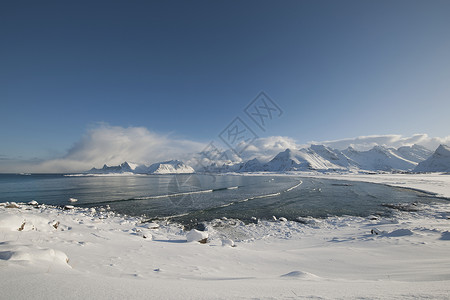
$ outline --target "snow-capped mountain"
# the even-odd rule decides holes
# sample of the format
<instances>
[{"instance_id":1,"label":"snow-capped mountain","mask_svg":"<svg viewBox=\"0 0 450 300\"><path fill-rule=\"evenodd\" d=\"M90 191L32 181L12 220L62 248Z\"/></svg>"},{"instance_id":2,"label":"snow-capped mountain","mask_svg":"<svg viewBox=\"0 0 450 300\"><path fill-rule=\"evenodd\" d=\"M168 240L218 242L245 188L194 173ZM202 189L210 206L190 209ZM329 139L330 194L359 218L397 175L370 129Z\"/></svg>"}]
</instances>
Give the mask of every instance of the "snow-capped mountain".
<instances>
[{"instance_id":1,"label":"snow-capped mountain","mask_svg":"<svg viewBox=\"0 0 450 300\"><path fill-rule=\"evenodd\" d=\"M430 157L433 153L434 152L422 146L415 144L411 146L404 146L397 149L398 153L404 158L410 161L414 162L419 163L425 160Z\"/></svg>"},{"instance_id":2,"label":"snow-capped mountain","mask_svg":"<svg viewBox=\"0 0 450 300\"><path fill-rule=\"evenodd\" d=\"M310 147L299 149L287 149L279 153L267 163L263 163L256 158L246 161L239 160L234 157L230 159L222 155L217 155L218 159L214 160L209 157L204 159L210 163L205 166L203 160L196 170L202 172L224 173L229 172L273 172L296 171L335 171L339 172L346 171L369 171L373 172L382 171L416 171L420 172L437 171L448 172L450 164L446 159L450 160L449 147L441 145L430 158L432 151L417 145L401 147L397 149L378 146L366 151L359 151L351 147L344 150L335 149L321 145L311 145ZM179 160L171 160L150 165L149 167L125 162L117 166L105 166L100 169L93 168L88 173L124 173L128 172L140 174L180 174L195 173L195 169Z\"/></svg>"},{"instance_id":3,"label":"snow-capped mountain","mask_svg":"<svg viewBox=\"0 0 450 300\"><path fill-rule=\"evenodd\" d=\"M108 166L105 164L102 169L93 168L85 173L96 174L123 173L149 174L182 174L193 173L195 172L193 168L185 164L181 161L176 160L167 161L156 163L148 167L144 165L140 165L132 163L125 162L117 166Z\"/></svg>"},{"instance_id":4,"label":"snow-capped mountain","mask_svg":"<svg viewBox=\"0 0 450 300\"><path fill-rule=\"evenodd\" d=\"M352 161L356 162L360 169L374 171L382 171L405 170L412 170L417 164L417 162L411 161L401 156L401 155L396 149L392 148L388 148L381 146L376 146L371 149L367 151L357 151L350 147L341 152Z\"/></svg>"},{"instance_id":5,"label":"snow-capped mountain","mask_svg":"<svg viewBox=\"0 0 450 300\"><path fill-rule=\"evenodd\" d=\"M218 163L214 163L201 171L216 172L257 172L263 170L264 166L258 159L254 158L245 162L238 163L234 163L230 161L221 165L221 167Z\"/></svg>"},{"instance_id":6,"label":"snow-capped mountain","mask_svg":"<svg viewBox=\"0 0 450 300\"><path fill-rule=\"evenodd\" d=\"M117 166L109 166L105 164L104 165L101 169L93 168L91 170L87 171L87 173L96 174L118 173L124 173L133 172L138 166L137 164L125 162Z\"/></svg>"},{"instance_id":7,"label":"snow-capped mountain","mask_svg":"<svg viewBox=\"0 0 450 300\"><path fill-rule=\"evenodd\" d=\"M154 174L185 174L194 173L195 171L193 168L185 164L181 161L177 160L172 160L168 161L155 163L147 167L143 165L136 168L135 173Z\"/></svg>"},{"instance_id":8,"label":"snow-capped mountain","mask_svg":"<svg viewBox=\"0 0 450 300\"><path fill-rule=\"evenodd\" d=\"M440 145L432 155L427 159L419 163L414 170L416 172L450 172L450 147L444 145Z\"/></svg>"},{"instance_id":9,"label":"snow-capped mountain","mask_svg":"<svg viewBox=\"0 0 450 300\"><path fill-rule=\"evenodd\" d=\"M381 146L376 146L370 150L366 151L358 151L350 147L342 151L330 148L323 145L312 145L311 147L298 150L287 150L278 154L277 156L264 166L262 170L267 171L306 170L345 170L388 171L401 170L405 171L412 170L418 163L426 158L427 149L420 146L404 147L401 152L393 148L388 148ZM412 157L415 161L409 160Z\"/></svg>"},{"instance_id":10,"label":"snow-capped mountain","mask_svg":"<svg viewBox=\"0 0 450 300\"><path fill-rule=\"evenodd\" d=\"M281 152L277 155L270 161L264 165L264 171L271 171L275 172L286 171L317 170L344 170L344 168L332 163L318 154L313 149L309 148L306 148L298 150L287 149L283 152Z\"/></svg>"},{"instance_id":11,"label":"snow-capped mountain","mask_svg":"<svg viewBox=\"0 0 450 300\"><path fill-rule=\"evenodd\" d=\"M330 148L323 145L311 145L310 149L319 155L323 158L339 166L344 167L350 169L354 169L359 168L359 164L344 154L342 151L335 149Z\"/></svg>"},{"instance_id":12,"label":"snow-capped mountain","mask_svg":"<svg viewBox=\"0 0 450 300\"><path fill-rule=\"evenodd\" d=\"M263 164L257 159L255 158L253 159L248 161L244 163L241 163L238 171L243 172L253 172L261 170L263 168Z\"/></svg>"},{"instance_id":13,"label":"snow-capped mountain","mask_svg":"<svg viewBox=\"0 0 450 300\"><path fill-rule=\"evenodd\" d=\"M264 171L268 172L301 171L314 170L321 171L410 171L416 167L418 163L424 160L430 156L432 152L424 147L416 145L402 147L398 149L377 146L367 151L359 151L350 147L342 151L321 145L312 145L308 148L304 148L299 150L289 149L279 153L271 160L264 164L255 159L250 160L246 162L234 163L230 162L226 163L216 162L201 171L218 172L255 172Z\"/></svg>"}]
</instances>

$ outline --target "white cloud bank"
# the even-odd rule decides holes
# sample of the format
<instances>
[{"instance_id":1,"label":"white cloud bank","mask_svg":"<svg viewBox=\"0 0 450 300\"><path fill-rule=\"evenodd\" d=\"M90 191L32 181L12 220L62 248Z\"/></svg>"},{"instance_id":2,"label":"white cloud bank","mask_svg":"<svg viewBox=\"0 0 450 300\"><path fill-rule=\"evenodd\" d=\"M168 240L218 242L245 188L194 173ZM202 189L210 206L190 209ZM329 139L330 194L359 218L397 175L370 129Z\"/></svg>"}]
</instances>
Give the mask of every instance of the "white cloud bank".
<instances>
[{"instance_id":1,"label":"white cloud bank","mask_svg":"<svg viewBox=\"0 0 450 300\"><path fill-rule=\"evenodd\" d=\"M188 140L174 138L168 135L163 135L152 132L143 127L121 127L104 124L90 130L62 157L44 161L19 161L9 160L2 156L0 162L0 172L53 172L57 173L85 171L93 167L102 167L105 163L109 165L117 165L125 161L147 164L172 159L180 159L189 163L193 163L192 156L205 148L206 144ZM397 148L401 146L417 144L422 145L433 151L441 144L450 145L450 136L444 137L430 137L425 134L417 134L409 137L398 135L388 135L366 136L338 140L317 142L313 141L305 145L298 144L292 137L274 136L257 139L248 147L241 157L245 160L257 158L264 162L270 160L277 154L287 148L296 149L309 146L311 144L324 144L332 148L343 149L351 146L359 150L369 149L376 145L382 145Z\"/></svg>"},{"instance_id":2,"label":"white cloud bank","mask_svg":"<svg viewBox=\"0 0 450 300\"><path fill-rule=\"evenodd\" d=\"M125 161L148 164L155 162L173 159L181 159L190 154L200 151L205 146L201 143L192 141L172 138L167 135L161 135L150 131L143 127L122 127L103 124L99 127L88 131L68 152L64 157L46 161L31 167L31 172L75 172L87 170L93 167L102 167L105 163L109 165L117 165Z\"/></svg>"},{"instance_id":3,"label":"white cloud bank","mask_svg":"<svg viewBox=\"0 0 450 300\"><path fill-rule=\"evenodd\" d=\"M286 150L287 148L294 149L302 148L295 140L289 137L279 136L270 136L272 137L259 138L246 148L243 154L243 158L246 160L250 159L257 158L262 162L266 162L272 159L276 155L280 152Z\"/></svg>"}]
</instances>

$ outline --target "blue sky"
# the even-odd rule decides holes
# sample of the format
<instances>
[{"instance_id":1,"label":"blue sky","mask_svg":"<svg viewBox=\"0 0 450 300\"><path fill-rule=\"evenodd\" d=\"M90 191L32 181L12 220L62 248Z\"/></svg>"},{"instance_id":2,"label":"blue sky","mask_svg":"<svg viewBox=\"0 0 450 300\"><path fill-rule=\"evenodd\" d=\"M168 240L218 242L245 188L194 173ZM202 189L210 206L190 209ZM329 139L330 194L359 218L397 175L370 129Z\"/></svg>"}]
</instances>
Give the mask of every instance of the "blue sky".
<instances>
[{"instance_id":1,"label":"blue sky","mask_svg":"<svg viewBox=\"0 0 450 300\"><path fill-rule=\"evenodd\" d=\"M205 143L217 136L234 117L239 116L245 121L244 107L261 91L265 91L283 110L283 115L268 126L266 132L256 131L259 136L288 136L299 142L332 140L364 135L426 133L431 136L449 136L450 123L450 1L72 1L11 1L0 8L0 159L47 159L65 155L86 133L100 123L121 127L143 127L154 133L179 139Z\"/></svg>"}]
</instances>

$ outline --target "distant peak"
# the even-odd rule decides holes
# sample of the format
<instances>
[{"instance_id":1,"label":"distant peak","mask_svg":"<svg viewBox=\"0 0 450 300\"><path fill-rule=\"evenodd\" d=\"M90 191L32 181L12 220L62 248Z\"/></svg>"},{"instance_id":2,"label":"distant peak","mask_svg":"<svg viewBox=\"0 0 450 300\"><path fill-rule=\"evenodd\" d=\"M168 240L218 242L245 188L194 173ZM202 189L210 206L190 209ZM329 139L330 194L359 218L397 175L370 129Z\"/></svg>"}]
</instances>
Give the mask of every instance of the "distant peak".
<instances>
[{"instance_id":1,"label":"distant peak","mask_svg":"<svg viewBox=\"0 0 450 300\"><path fill-rule=\"evenodd\" d=\"M322 144L311 144L311 148L326 148L326 146Z\"/></svg>"},{"instance_id":2,"label":"distant peak","mask_svg":"<svg viewBox=\"0 0 450 300\"><path fill-rule=\"evenodd\" d=\"M259 163L259 160L256 158L250 160L247 162L251 162L254 163L252 162Z\"/></svg>"},{"instance_id":3,"label":"distant peak","mask_svg":"<svg viewBox=\"0 0 450 300\"><path fill-rule=\"evenodd\" d=\"M351 151L355 151L354 147L350 146L348 146L346 150Z\"/></svg>"},{"instance_id":4,"label":"distant peak","mask_svg":"<svg viewBox=\"0 0 450 300\"><path fill-rule=\"evenodd\" d=\"M383 151L387 149L385 146L381 145L376 145L371 149L379 150Z\"/></svg>"},{"instance_id":5,"label":"distant peak","mask_svg":"<svg viewBox=\"0 0 450 300\"><path fill-rule=\"evenodd\" d=\"M310 146L310 150L311 149L315 151L319 151L328 150L329 148L324 145L318 144L313 144Z\"/></svg>"},{"instance_id":6,"label":"distant peak","mask_svg":"<svg viewBox=\"0 0 450 300\"><path fill-rule=\"evenodd\" d=\"M444 155L446 156L450 155L450 147L446 145L442 144L441 143L437 149L436 149L435 153L440 155Z\"/></svg>"},{"instance_id":7,"label":"distant peak","mask_svg":"<svg viewBox=\"0 0 450 300\"><path fill-rule=\"evenodd\" d=\"M424 149L428 150L429 149L421 145L415 144L414 143L411 147L411 148L420 149Z\"/></svg>"}]
</instances>

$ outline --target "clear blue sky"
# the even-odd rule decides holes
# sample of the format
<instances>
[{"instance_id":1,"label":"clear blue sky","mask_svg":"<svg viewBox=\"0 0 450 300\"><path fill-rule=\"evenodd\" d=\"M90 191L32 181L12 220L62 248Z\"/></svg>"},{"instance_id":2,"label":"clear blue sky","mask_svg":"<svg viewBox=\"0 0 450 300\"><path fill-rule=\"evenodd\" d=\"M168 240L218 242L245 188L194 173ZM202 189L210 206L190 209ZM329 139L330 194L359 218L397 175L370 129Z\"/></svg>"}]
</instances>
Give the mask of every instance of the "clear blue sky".
<instances>
[{"instance_id":1,"label":"clear blue sky","mask_svg":"<svg viewBox=\"0 0 450 300\"><path fill-rule=\"evenodd\" d=\"M362 135L395 133L400 134L427 133L432 136L447 136L450 125L450 1L409 1L69 1L5 1L0 8L0 154L4 157L47 157L61 155L78 140L88 128L101 121L116 126L142 126L159 133L172 133L178 137L203 142L213 139L236 116L243 116L243 108L263 89L285 110L283 116L271 124L262 136L278 135L289 136L300 142L327 140Z\"/></svg>"}]
</instances>

